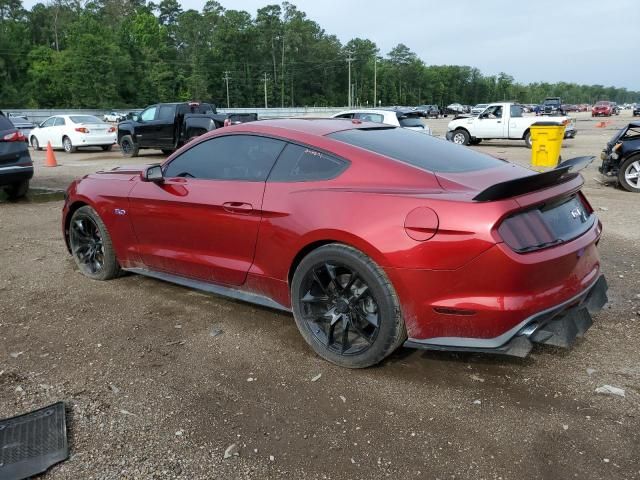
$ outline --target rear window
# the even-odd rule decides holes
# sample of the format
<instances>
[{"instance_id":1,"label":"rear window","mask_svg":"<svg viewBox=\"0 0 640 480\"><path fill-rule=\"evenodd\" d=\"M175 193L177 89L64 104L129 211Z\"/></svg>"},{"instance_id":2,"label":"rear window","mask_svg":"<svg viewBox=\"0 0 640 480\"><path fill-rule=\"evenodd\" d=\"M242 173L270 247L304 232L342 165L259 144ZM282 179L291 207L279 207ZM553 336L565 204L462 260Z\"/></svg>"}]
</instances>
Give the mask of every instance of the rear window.
<instances>
[{"instance_id":1,"label":"rear window","mask_svg":"<svg viewBox=\"0 0 640 480\"><path fill-rule=\"evenodd\" d=\"M11 121L4 116L0 114L0 130L11 130L15 129L15 128Z\"/></svg>"},{"instance_id":2,"label":"rear window","mask_svg":"<svg viewBox=\"0 0 640 480\"><path fill-rule=\"evenodd\" d=\"M504 165L504 161L451 143L422 133L404 129L391 127L389 128L361 129L353 129L333 133L327 136L336 140L377 153L431 172L461 172L482 170Z\"/></svg>"},{"instance_id":3,"label":"rear window","mask_svg":"<svg viewBox=\"0 0 640 480\"><path fill-rule=\"evenodd\" d=\"M399 119L399 124L403 127L417 127L424 128L424 124L417 118L403 118Z\"/></svg>"},{"instance_id":4,"label":"rear window","mask_svg":"<svg viewBox=\"0 0 640 480\"><path fill-rule=\"evenodd\" d=\"M77 116L71 116L69 117L73 123L79 124L96 123L104 123L103 121L98 118L94 116L84 115L79 115Z\"/></svg>"}]
</instances>

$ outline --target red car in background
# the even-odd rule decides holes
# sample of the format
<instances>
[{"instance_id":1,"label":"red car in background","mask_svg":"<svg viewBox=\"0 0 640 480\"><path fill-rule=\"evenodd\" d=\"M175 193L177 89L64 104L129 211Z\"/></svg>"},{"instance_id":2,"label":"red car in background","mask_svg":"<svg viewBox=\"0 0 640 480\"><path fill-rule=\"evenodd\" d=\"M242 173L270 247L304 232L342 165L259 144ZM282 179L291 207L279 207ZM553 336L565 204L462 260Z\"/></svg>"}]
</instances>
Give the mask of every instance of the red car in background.
<instances>
[{"instance_id":1,"label":"red car in background","mask_svg":"<svg viewBox=\"0 0 640 480\"><path fill-rule=\"evenodd\" d=\"M568 347L591 326L591 315L606 303L606 282L601 274L597 246L602 226L581 190L583 178L566 166L541 174L446 141L400 128L340 119L314 120L293 119L254 122L215 130L185 145L161 165L120 167L75 180L67 191L62 218L63 237L80 271L94 280L114 279L124 270L292 312L302 336L319 355L341 366L357 368L376 364L401 345L425 349L474 351L526 356L534 342Z\"/></svg>"},{"instance_id":2,"label":"red car in background","mask_svg":"<svg viewBox=\"0 0 640 480\"><path fill-rule=\"evenodd\" d=\"M592 117L603 116L612 116L614 112L612 103L608 101L598 101L592 108Z\"/></svg>"}]
</instances>

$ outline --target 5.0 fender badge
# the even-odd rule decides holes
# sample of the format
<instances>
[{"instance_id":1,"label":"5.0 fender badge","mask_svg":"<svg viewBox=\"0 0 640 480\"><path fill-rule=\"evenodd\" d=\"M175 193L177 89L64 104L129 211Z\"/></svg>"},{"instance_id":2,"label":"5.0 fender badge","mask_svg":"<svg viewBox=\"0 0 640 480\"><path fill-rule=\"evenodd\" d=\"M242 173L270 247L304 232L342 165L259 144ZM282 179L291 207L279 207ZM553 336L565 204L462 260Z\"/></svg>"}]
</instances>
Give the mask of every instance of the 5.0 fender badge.
<instances>
[{"instance_id":1,"label":"5.0 fender badge","mask_svg":"<svg viewBox=\"0 0 640 480\"><path fill-rule=\"evenodd\" d=\"M122 216L127 214L126 210L117 208L114 209L114 213L115 215L119 215Z\"/></svg>"}]
</instances>

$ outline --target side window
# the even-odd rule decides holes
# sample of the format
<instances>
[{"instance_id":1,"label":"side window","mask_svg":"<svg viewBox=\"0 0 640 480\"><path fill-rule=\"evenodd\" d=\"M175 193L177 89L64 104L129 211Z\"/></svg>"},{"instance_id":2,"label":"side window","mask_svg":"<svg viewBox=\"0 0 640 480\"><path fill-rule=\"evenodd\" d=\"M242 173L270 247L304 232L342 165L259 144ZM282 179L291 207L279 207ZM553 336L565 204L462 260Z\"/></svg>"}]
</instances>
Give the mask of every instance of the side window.
<instances>
[{"instance_id":1,"label":"side window","mask_svg":"<svg viewBox=\"0 0 640 480\"><path fill-rule=\"evenodd\" d=\"M54 126L63 126L66 124L65 119L61 117L57 117L55 120L55 122Z\"/></svg>"},{"instance_id":2,"label":"side window","mask_svg":"<svg viewBox=\"0 0 640 480\"><path fill-rule=\"evenodd\" d=\"M510 116L513 118L523 117L523 110L521 106L519 105L511 105L510 110Z\"/></svg>"},{"instance_id":3,"label":"side window","mask_svg":"<svg viewBox=\"0 0 640 480\"><path fill-rule=\"evenodd\" d=\"M154 120L156 114L157 106L153 106L148 108L142 112L140 117L142 121L150 121Z\"/></svg>"},{"instance_id":4,"label":"side window","mask_svg":"<svg viewBox=\"0 0 640 480\"><path fill-rule=\"evenodd\" d=\"M43 128L50 127L54 126L54 123L56 119L57 118L53 117L48 119L40 126Z\"/></svg>"},{"instance_id":5,"label":"side window","mask_svg":"<svg viewBox=\"0 0 640 480\"><path fill-rule=\"evenodd\" d=\"M173 121L175 117L175 108L177 108L173 105L161 105L159 111L158 120L168 121L173 122Z\"/></svg>"},{"instance_id":6,"label":"side window","mask_svg":"<svg viewBox=\"0 0 640 480\"><path fill-rule=\"evenodd\" d=\"M279 140L251 135L230 135L213 138L197 144L177 157L169 163L164 173L166 177L179 177L220 180L265 181L275 162L285 145L285 142Z\"/></svg>"},{"instance_id":7,"label":"side window","mask_svg":"<svg viewBox=\"0 0 640 480\"><path fill-rule=\"evenodd\" d=\"M365 121L377 123L383 123L383 116L379 114L363 113L359 113L355 115L355 117L363 121Z\"/></svg>"},{"instance_id":8,"label":"side window","mask_svg":"<svg viewBox=\"0 0 640 480\"><path fill-rule=\"evenodd\" d=\"M489 118L492 119L501 119L503 115L502 106L494 106L486 109L483 113L483 117Z\"/></svg>"},{"instance_id":9,"label":"side window","mask_svg":"<svg viewBox=\"0 0 640 480\"><path fill-rule=\"evenodd\" d=\"M292 144L288 144L280 156L269 178L269 182L290 182L309 181L326 180L334 178L344 171L348 166L348 162L320 152L297 145Z\"/></svg>"},{"instance_id":10,"label":"side window","mask_svg":"<svg viewBox=\"0 0 640 480\"><path fill-rule=\"evenodd\" d=\"M343 114L335 116L334 118L349 119L353 118L354 115L350 113L345 113L347 114Z\"/></svg>"}]
</instances>

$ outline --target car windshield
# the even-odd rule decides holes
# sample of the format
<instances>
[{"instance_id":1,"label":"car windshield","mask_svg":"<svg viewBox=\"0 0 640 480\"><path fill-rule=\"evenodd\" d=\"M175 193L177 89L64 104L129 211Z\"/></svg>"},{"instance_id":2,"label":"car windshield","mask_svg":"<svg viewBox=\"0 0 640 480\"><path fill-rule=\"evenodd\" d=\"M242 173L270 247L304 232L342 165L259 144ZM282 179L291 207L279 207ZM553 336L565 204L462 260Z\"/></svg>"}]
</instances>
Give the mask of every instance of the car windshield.
<instances>
[{"instance_id":1,"label":"car windshield","mask_svg":"<svg viewBox=\"0 0 640 480\"><path fill-rule=\"evenodd\" d=\"M504 161L474 151L428 135L401 128L388 127L390 128L360 129L352 129L333 133L328 136L336 140L377 153L431 172L462 172L482 170L504 165Z\"/></svg>"},{"instance_id":2,"label":"car windshield","mask_svg":"<svg viewBox=\"0 0 640 480\"><path fill-rule=\"evenodd\" d=\"M103 121L94 116L84 115L78 116L71 116L69 117L73 123L80 124L105 123Z\"/></svg>"},{"instance_id":3,"label":"car windshield","mask_svg":"<svg viewBox=\"0 0 640 480\"><path fill-rule=\"evenodd\" d=\"M555 99L546 99L544 103L548 105L558 105L560 104L559 100Z\"/></svg>"},{"instance_id":4,"label":"car windshield","mask_svg":"<svg viewBox=\"0 0 640 480\"><path fill-rule=\"evenodd\" d=\"M596 106L608 106L609 104L610 103L605 101L601 101L597 103Z\"/></svg>"}]
</instances>

